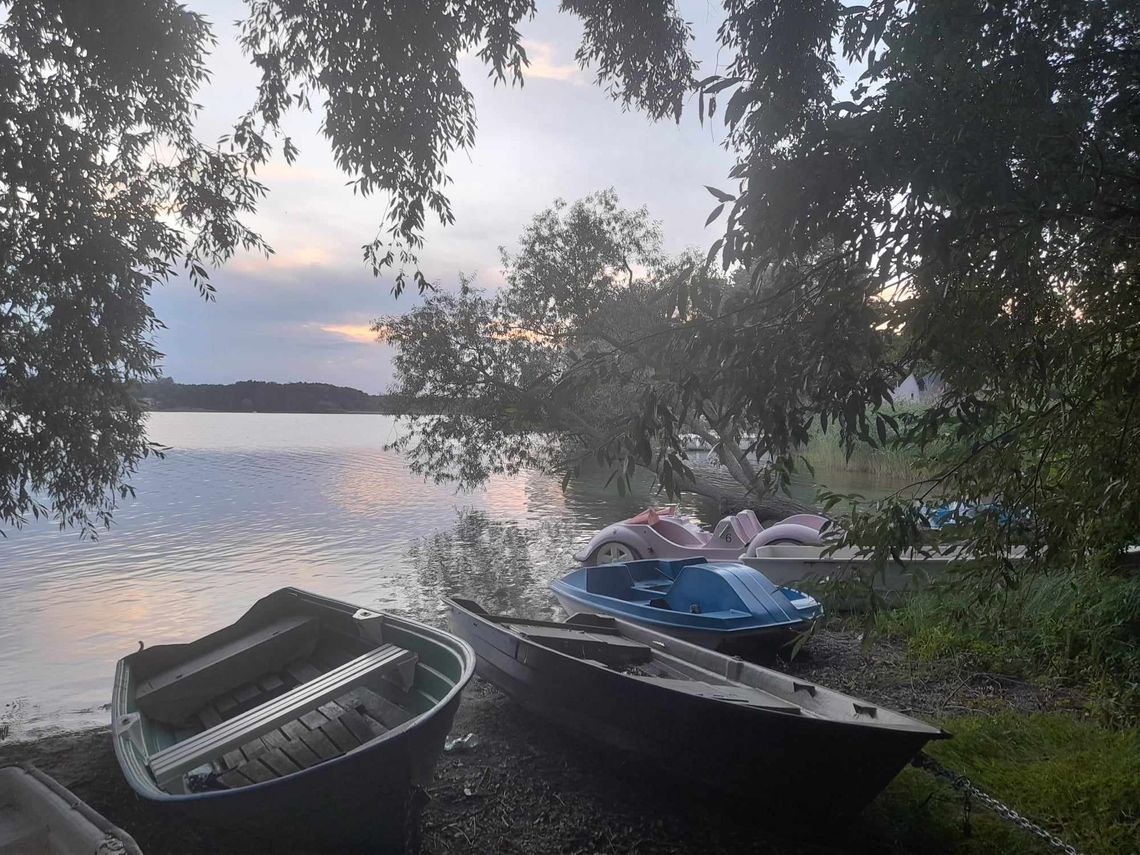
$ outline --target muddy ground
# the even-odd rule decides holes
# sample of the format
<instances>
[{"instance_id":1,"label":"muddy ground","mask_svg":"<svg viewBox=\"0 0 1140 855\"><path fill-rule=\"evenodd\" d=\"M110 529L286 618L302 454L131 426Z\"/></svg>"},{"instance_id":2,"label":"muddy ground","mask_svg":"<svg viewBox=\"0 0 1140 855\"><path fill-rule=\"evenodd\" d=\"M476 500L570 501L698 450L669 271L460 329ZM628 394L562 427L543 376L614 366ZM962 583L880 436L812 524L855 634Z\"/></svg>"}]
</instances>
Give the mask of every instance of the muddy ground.
<instances>
[{"instance_id":1,"label":"muddy ground","mask_svg":"<svg viewBox=\"0 0 1140 855\"><path fill-rule=\"evenodd\" d=\"M452 735L474 734L478 744L467 750L444 753L429 790L418 845L422 853L496 852L511 853L693 852L858 853L904 851L889 825L865 816L837 827L791 823L765 813L762 805L744 815L724 811L714 794L687 787L642 765L565 735L515 705L493 686L477 678L466 690ZM855 633L823 631L793 663L767 663L833 688L930 720L975 712L1054 710L1079 707L1080 698L998 675L919 665L903 649L880 640L864 651ZM21 762L34 762L134 837L148 855L229 851L267 851L268 846L174 822L135 797L120 775L105 728L0 746L0 766Z\"/></svg>"}]
</instances>

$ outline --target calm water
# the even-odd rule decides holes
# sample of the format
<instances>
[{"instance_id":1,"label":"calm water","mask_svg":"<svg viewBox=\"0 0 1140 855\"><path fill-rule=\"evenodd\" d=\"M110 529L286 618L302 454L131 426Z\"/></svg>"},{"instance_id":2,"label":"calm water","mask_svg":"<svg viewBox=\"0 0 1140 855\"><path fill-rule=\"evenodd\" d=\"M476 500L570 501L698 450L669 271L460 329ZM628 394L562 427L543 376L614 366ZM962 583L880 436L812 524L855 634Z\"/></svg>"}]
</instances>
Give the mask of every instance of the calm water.
<instances>
[{"instance_id":1,"label":"calm water","mask_svg":"<svg viewBox=\"0 0 1140 855\"><path fill-rule=\"evenodd\" d=\"M261 596L286 584L432 621L442 619L441 595L465 592L498 609L553 615L555 607L546 584L573 563L572 554L600 526L638 511L654 498L647 480L635 495L622 498L599 477L582 479L563 492L557 479L536 474L494 479L485 490L463 494L412 475L399 456L381 449L396 428L391 417L366 415L155 413L149 419L150 438L171 447L163 460L147 460L134 481L138 497L117 512L114 526L93 542L48 524L31 525L0 540L0 733L6 724L14 738L105 722L115 661L139 645L189 640L233 621ZM689 504L685 508L708 521L713 510Z\"/></svg>"}]
</instances>

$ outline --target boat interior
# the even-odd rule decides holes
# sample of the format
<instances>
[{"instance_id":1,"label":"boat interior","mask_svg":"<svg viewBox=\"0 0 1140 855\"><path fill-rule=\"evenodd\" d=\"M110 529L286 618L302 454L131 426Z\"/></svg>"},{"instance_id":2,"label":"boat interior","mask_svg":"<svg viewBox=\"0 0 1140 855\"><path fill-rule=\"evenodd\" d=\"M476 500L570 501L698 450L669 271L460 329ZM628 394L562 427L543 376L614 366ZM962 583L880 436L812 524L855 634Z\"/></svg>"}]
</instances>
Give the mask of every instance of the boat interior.
<instances>
[{"instance_id":1,"label":"boat interior","mask_svg":"<svg viewBox=\"0 0 1140 855\"><path fill-rule=\"evenodd\" d=\"M671 517L662 517L650 526L657 534L674 544L681 546L688 546L699 547L707 544L711 535L709 533L696 531L688 525Z\"/></svg>"},{"instance_id":2,"label":"boat interior","mask_svg":"<svg viewBox=\"0 0 1140 855\"><path fill-rule=\"evenodd\" d=\"M607 565L583 568L586 592L665 610L699 614L709 617L733 618L751 615L749 607L715 565L709 565L703 557L668 561L656 560L642 560L619 565Z\"/></svg>"},{"instance_id":3,"label":"boat interior","mask_svg":"<svg viewBox=\"0 0 1140 855\"><path fill-rule=\"evenodd\" d=\"M943 733L916 720L797 678L725 655L608 616L580 613L561 623L489 614L473 601L455 598L454 604L534 644L617 671L638 680L715 701L796 716L810 716L877 727L924 731L933 735Z\"/></svg>"},{"instance_id":4,"label":"boat interior","mask_svg":"<svg viewBox=\"0 0 1140 855\"><path fill-rule=\"evenodd\" d=\"M126 713L116 721L116 735L125 732L137 758L161 790L175 794L244 787L289 775L342 755L404 725L440 702L456 683L445 654L381 615L363 611L353 615L336 614L332 620L303 611L279 615L246 627L243 621L191 644L159 647L127 657L129 675L117 681L116 691L123 690Z\"/></svg>"}]
</instances>

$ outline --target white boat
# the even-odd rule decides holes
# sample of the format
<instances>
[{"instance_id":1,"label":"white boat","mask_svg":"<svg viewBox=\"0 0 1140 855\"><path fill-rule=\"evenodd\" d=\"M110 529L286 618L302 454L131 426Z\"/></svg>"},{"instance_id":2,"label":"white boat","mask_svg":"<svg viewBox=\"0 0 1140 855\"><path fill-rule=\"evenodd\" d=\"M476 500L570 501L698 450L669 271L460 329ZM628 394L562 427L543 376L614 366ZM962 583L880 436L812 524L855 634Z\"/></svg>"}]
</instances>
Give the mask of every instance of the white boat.
<instances>
[{"instance_id":1,"label":"white boat","mask_svg":"<svg viewBox=\"0 0 1140 855\"><path fill-rule=\"evenodd\" d=\"M904 550L897 560L876 561L871 555L860 555L856 547L842 547L829 551L827 546L809 546L794 544L775 544L753 547L740 557L739 561L759 571L775 585L799 588L806 584L814 591L817 585L822 592L829 588L836 592L852 595L856 598L870 586L880 594L892 596L925 587L938 580L952 567L975 560L973 554L960 547L952 547L939 550ZM848 591L841 592L846 583L853 583ZM824 599L830 605L837 604Z\"/></svg>"},{"instance_id":2,"label":"white boat","mask_svg":"<svg viewBox=\"0 0 1140 855\"><path fill-rule=\"evenodd\" d=\"M679 436L686 451L709 451L711 447L710 443L697 434L690 433Z\"/></svg>"}]
</instances>

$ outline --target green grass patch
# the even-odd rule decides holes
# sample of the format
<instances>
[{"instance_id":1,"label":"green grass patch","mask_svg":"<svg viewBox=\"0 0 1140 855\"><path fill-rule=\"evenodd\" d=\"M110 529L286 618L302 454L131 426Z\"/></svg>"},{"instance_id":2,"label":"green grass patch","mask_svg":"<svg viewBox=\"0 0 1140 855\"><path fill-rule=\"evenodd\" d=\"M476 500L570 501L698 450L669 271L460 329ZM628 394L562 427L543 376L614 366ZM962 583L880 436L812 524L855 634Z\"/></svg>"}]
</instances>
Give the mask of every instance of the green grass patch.
<instances>
[{"instance_id":1,"label":"green grass patch","mask_svg":"<svg viewBox=\"0 0 1140 855\"><path fill-rule=\"evenodd\" d=\"M810 440L798 451L815 469L835 472L840 471L859 474L885 480L915 479L924 473L931 454L912 447L897 447L889 443L885 446L877 447L864 442L856 442L849 451L841 442L838 429L822 431L817 420L810 429ZM899 402L892 411L896 416L906 413L922 411L923 406Z\"/></svg>"},{"instance_id":2,"label":"green grass patch","mask_svg":"<svg viewBox=\"0 0 1140 855\"><path fill-rule=\"evenodd\" d=\"M1135 729L1116 729L1064 713L1030 714L1004 713L992 716L948 719L940 723L955 738L929 746L927 752L953 771L967 776L975 785L1085 853L1135 853L1140 839L1140 733ZM974 802L971 811L969 837L963 829L963 796L946 783L919 769L906 769L868 809L865 820L888 850L969 853L1034 853L1048 850L1038 839Z\"/></svg>"},{"instance_id":3,"label":"green grass patch","mask_svg":"<svg viewBox=\"0 0 1140 855\"><path fill-rule=\"evenodd\" d=\"M878 613L875 620L875 630L906 644L911 654L923 662L992 671L1033 680L1057 681L1078 687L1089 696L1101 717L1122 725L1136 724L1140 715L1140 577L1100 577L1089 574L1033 578L1022 589L997 593L982 602L969 592L929 590L912 595L900 607Z\"/></svg>"}]
</instances>

